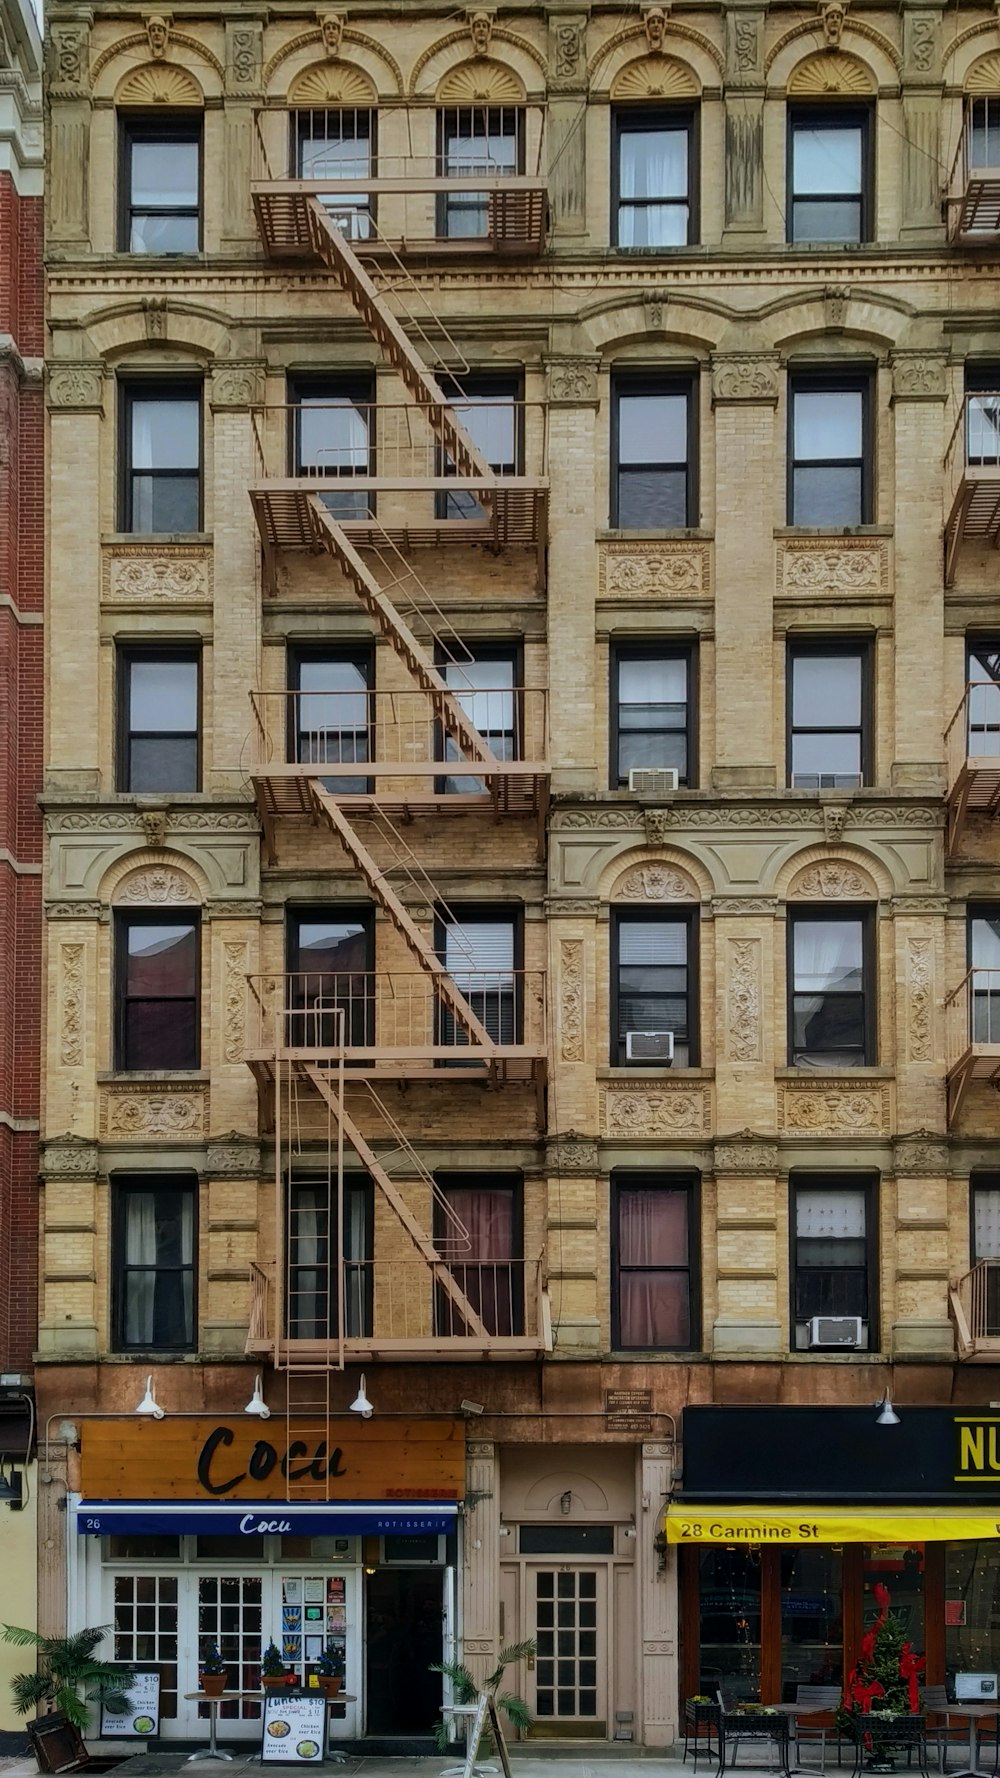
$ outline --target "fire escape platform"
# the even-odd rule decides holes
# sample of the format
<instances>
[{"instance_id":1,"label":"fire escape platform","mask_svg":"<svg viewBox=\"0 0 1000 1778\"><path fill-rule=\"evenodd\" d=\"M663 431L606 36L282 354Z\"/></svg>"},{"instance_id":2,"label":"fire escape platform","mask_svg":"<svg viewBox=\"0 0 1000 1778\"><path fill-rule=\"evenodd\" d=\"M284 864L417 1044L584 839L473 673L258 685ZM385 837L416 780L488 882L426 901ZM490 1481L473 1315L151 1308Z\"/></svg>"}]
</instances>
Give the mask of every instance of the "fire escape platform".
<instances>
[{"instance_id":1,"label":"fire escape platform","mask_svg":"<svg viewBox=\"0 0 1000 1778\"><path fill-rule=\"evenodd\" d=\"M967 1088L974 1083L985 1083L996 1087L1000 1082L1000 1043L973 1043L954 1061L949 1064L946 1080L949 1125L953 1125L957 1117Z\"/></svg>"},{"instance_id":2,"label":"fire escape platform","mask_svg":"<svg viewBox=\"0 0 1000 1778\"><path fill-rule=\"evenodd\" d=\"M353 200L364 194L377 201L379 197L486 195L487 201L487 233L482 236L377 237L353 239L351 245L359 256L368 259L391 258L400 251L437 258L503 254L522 257L540 254L544 241L548 206L546 180L536 176L478 174L466 177L405 176L352 180L343 187ZM269 256L276 259L300 258L314 261L317 257L309 222L309 200L317 199L336 216L336 189L329 178L318 181L296 179L252 181L251 192L261 239Z\"/></svg>"},{"instance_id":3,"label":"fire escape platform","mask_svg":"<svg viewBox=\"0 0 1000 1778\"><path fill-rule=\"evenodd\" d=\"M951 244L993 247L1000 236L1000 168L977 168L966 173L964 188L957 197L948 201L948 234Z\"/></svg>"},{"instance_id":4,"label":"fire escape platform","mask_svg":"<svg viewBox=\"0 0 1000 1778\"><path fill-rule=\"evenodd\" d=\"M491 762L487 771L473 762L445 761L382 762L374 760L352 774L373 781L369 793L337 794L337 804L348 815L362 816L380 813L406 820L412 815L429 813L449 815L479 811L496 815L536 815L546 810L550 769L545 764L520 760ZM311 787L317 780L316 764L277 764L252 767L252 778L259 813L266 828L278 819L305 818L316 824L316 803ZM477 780L485 786L482 790L450 791L437 787L444 776L460 782L464 765L470 780ZM414 780L426 780L426 788L413 789ZM331 773L343 773L343 768L330 767Z\"/></svg>"},{"instance_id":5,"label":"fire escape platform","mask_svg":"<svg viewBox=\"0 0 1000 1778\"><path fill-rule=\"evenodd\" d=\"M954 581L959 551L965 542L991 543L996 547L1000 546L1000 463L993 462L983 465L965 465L945 527L945 584L950 587Z\"/></svg>"},{"instance_id":6,"label":"fire escape platform","mask_svg":"<svg viewBox=\"0 0 1000 1778\"><path fill-rule=\"evenodd\" d=\"M510 547L537 547L545 535L549 483L543 478L515 476L501 478L413 477L350 478L348 492L370 497L371 505L379 494L470 495L483 505L483 517L470 519L429 518L403 522L338 518L338 523L356 548L378 548L388 542L405 553L416 547L485 546L497 552ZM249 493L262 541L268 550L316 550L316 529L309 502L316 497L333 498L330 479L274 478L252 484Z\"/></svg>"}]
</instances>

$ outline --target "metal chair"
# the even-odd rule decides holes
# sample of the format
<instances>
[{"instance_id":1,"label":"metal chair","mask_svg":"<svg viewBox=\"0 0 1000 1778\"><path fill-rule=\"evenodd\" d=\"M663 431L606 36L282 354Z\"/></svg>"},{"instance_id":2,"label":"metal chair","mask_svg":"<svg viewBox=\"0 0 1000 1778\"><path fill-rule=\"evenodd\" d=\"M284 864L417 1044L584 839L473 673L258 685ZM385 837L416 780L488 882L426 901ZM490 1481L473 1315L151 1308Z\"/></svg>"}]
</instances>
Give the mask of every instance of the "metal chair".
<instances>
[{"instance_id":1,"label":"metal chair","mask_svg":"<svg viewBox=\"0 0 1000 1778\"><path fill-rule=\"evenodd\" d=\"M945 1685L927 1685L922 1688L923 1708L928 1717L938 1718L938 1721L927 1721L927 1740L936 1744L938 1765L943 1774L946 1770L947 1754L950 1746L957 1746L965 1754L968 1741L968 1729L960 1723L950 1724L947 1720L948 1713L959 1716L961 1707L948 1699Z\"/></svg>"},{"instance_id":2,"label":"metal chair","mask_svg":"<svg viewBox=\"0 0 1000 1778\"><path fill-rule=\"evenodd\" d=\"M837 1743L838 1764L841 1763L841 1735L834 1725L819 1724L795 1717L794 1725L795 1763L801 1765L801 1750L803 1743L807 1746L820 1745L820 1772L825 1775L825 1752L827 1735L836 1735ZM842 1691L840 1685L798 1684L796 1691L795 1703L800 1707L807 1706L810 1712L821 1713L834 1713L842 1702Z\"/></svg>"}]
</instances>

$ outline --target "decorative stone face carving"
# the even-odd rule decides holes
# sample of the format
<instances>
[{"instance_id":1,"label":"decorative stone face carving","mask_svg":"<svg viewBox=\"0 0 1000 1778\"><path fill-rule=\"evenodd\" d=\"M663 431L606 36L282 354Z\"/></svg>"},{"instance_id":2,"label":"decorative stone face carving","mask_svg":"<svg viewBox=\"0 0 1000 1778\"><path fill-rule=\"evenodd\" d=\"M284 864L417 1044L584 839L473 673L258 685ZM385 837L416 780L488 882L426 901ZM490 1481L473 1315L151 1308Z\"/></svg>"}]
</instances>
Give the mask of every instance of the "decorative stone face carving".
<instances>
[{"instance_id":1,"label":"decorative stone face carving","mask_svg":"<svg viewBox=\"0 0 1000 1778\"><path fill-rule=\"evenodd\" d=\"M731 359L713 359L713 404L743 401L776 405L778 398L777 362L773 358L746 357Z\"/></svg>"},{"instance_id":2,"label":"decorative stone face carving","mask_svg":"<svg viewBox=\"0 0 1000 1778\"><path fill-rule=\"evenodd\" d=\"M643 18L648 47L651 53L662 52L666 30L667 16L668 9L662 6L653 6L646 9Z\"/></svg>"},{"instance_id":3,"label":"decorative stone face carving","mask_svg":"<svg viewBox=\"0 0 1000 1778\"><path fill-rule=\"evenodd\" d=\"M468 21L473 53L478 56L486 56L490 49L494 23L493 14L480 9L468 13Z\"/></svg>"},{"instance_id":4,"label":"decorative stone face carving","mask_svg":"<svg viewBox=\"0 0 1000 1778\"><path fill-rule=\"evenodd\" d=\"M151 57L155 60L161 60L165 55L169 44L170 26L164 14L152 14L147 18L146 29Z\"/></svg>"},{"instance_id":5,"label":"decorative stone face carving","mask_svg":"<svg viewBox=\"0 0 1000 1778\"><path fill-rule=\"evenodd\" d=\"M135 906L158 906L192 902L198 899L193 883L180 872L163 867L155 867L138 871L127 877L119 887L114 899L116 903Z\"/></svg>"},{"instance_id":6,"label":"decorative stone face carving","mask_svg":"<svg viewBox=\"0 0 1000 1778\"><path fill-rule=\"evenodd\" d=\"M327 57L334 58L340 54L346 15L340 12L321 12L317 16L323 47Z\"/></svg>"},{"instance_id":7,"label":"decorative stone face carving","mask_svg":"<svg viewBox=\"0 0 1000 1778\"><path fill-rule=\"evenodd\" d=\"M833 862L814 866L808 870L794 883L791 893L796 899L823 901L833 899L870 900L872 896L872 885L857 871L844 863Z\"/></svg>"},{"instance_id":8,"label":"decorative stone face carving","mask_svg":"<svg viewBox=\"0 0 1000 1778\"><path fill-rule=\"evenodd\" d=\"M825 44L831 48L839 48L847 13L847 6L843 0L827 0L820 9L823 36Z\"/></svg>"},{"instance_id":9,"label":"decorative stone face carving","mask_svg":"<svg viewBox=\"0 0 1000 1778\"><path fill-rule=\"evenodd\" d=\"M644 865L631 870L614 890L614 900L689 901L698 900L698 892L692 881L679 871L660 865Z\"/></svg>"}]
</instances>

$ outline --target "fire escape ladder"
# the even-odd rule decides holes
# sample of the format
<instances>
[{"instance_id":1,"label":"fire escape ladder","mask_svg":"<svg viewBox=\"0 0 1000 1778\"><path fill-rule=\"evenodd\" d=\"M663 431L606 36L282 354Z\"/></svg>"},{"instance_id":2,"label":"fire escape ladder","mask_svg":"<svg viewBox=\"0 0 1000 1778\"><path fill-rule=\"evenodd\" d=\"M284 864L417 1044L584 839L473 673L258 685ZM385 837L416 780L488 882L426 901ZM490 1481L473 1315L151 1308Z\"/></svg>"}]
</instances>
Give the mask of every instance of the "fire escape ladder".
<instances>
[{"instance_id":1,"label":"fire escape ladder","mask_svg":"<svg viewBox=\"0 0 1000 1778\"><path fill-rule=\"evenodd\" d=\"M470 1334L486 1339L488 1333L479 1315L457 1282L446 1259L438 1250L417 1221L396 1185L348 1112L327 1071L314 1064L305 1064L304 1072L330 1107L345 1139L353 1148L372 1180L380 1189L430 1270L434 1281L446 1295ZM393 1133L399 1139L398 1127Z\"/></svg>"},{"instance_id":2,"label":"fire escape ladder","mask_svg":"<svg viewBox=\"0 0 1000 1778\"><path fill-rule=\"evenodd\" d=\"M472 477L493 485L497 476L460 423L438 384L343 233L317 198L308 198L309 227L315 253L334 274L388 360L396 371L410 394L427 413L428 423L459 477ZM488 490L483 491L484 502L489 500Z\"/></svg>"},{"instance_id":3,"label":"fire escape ladder","mask_svg":"<svg viewBox=\"0 0 1000 1778\"><path fill-rule=\"evenodd\" d=\"M320 780L311 780L310 785L317 808L343 843L345 849L368 884L372 894L407 945L417 962L432 978L440 1000L467 1034L468 1040L490 1057L495 1050L495 1042L455 984L445 965L414 922L383 870L338 805L335 797L325 790ZM383 819L383 827L392 834L391 824Z\"/></svg>"}]
</instances>

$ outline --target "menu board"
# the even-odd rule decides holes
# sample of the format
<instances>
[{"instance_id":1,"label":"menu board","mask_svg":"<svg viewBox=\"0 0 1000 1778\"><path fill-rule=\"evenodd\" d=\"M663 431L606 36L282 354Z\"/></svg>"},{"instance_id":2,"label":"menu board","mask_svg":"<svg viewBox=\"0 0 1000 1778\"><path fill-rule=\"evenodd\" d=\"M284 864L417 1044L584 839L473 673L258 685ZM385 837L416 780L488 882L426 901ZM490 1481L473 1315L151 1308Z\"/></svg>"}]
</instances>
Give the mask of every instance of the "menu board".
<instances>
[{"instance_id":1,"label":"menu board","mask_svg":"<svg viewBox=\"0 0 1000 1778\"><path fill-rule=\"evenodd\" d=\"M261 1763L319 1763L323 1759L326 1725L326 1697L315 1691L300 1690L265 1694L263 1713Z\"/></svg>"},{"instance_id":2,"label":"menu board","mask_svg":"<svg viewBox=\"0 0 1000 1778\"><path fill-rule=\"evenodd\" d=\"M100 1737L149 1737L157 1734L159 1722L160 1672L156 1671L136 1671L120 1693L108 1692L101 1698ZM124 1708L127 1699L130 1708Z\"/></svg>"}]
</instances>

